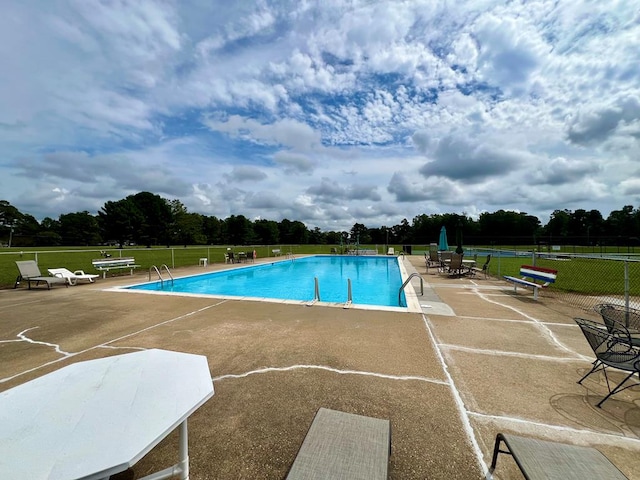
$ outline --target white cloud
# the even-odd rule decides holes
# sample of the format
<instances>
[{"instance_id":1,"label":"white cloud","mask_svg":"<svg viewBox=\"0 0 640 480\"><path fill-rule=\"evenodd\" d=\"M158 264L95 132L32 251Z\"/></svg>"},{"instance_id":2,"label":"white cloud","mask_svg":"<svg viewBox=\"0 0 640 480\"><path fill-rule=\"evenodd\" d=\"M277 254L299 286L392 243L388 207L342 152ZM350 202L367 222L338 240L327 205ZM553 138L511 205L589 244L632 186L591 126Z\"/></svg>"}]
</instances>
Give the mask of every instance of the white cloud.
<instances>
[{"instance_id":1,"label":"white cloud","mask_svg":"<svg viewBox=\"0 0 640 480\"><path fill-rule=\"evenodd\" d=\"M0 25L0 136L4 159L0 167L0 187L6 200L39 218L79 210L97 211L104 202L144 190L181 199L190 210L220 217L239 213L251 218L296 219L326 228L349 228L354 223L393 224L422 213L478 212L512 208L545 217L556 208L600 209L605 216L637 196L637 154L640 138L640 59L637 1L510 2L354 1L305 2L287 1L230 2L172 1L103 2L97 0L61 2L37 1L4 4Z\"/></svg>"}]
</instances>

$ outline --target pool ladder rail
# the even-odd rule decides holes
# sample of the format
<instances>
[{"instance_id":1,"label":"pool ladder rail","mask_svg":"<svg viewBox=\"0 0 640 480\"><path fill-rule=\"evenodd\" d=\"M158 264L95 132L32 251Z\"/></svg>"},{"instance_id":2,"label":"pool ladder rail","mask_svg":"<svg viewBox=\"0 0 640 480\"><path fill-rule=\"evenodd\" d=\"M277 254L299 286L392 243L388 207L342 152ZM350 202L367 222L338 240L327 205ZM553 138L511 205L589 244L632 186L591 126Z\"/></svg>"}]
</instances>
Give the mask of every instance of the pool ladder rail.
<instances>
[{"instance_id":1,"label":"pool ladder rail","mask_svg":"<svg viewBox=\"0 0 640 480\"><path fill-rule=\"evenodd\" d=\"M174 278L171 273L167 265L163 264L159 269L156 265L152 265L149 270L149 281L151 281L152 273L154 271L155 271L161 283L161 289L164 285L164 281L165 281L161 273L162 269L166 270L167 273L171 281L171 285L175 284L174 283Z\"/></svg>"},{"instance_id":2,"label":"pool ladder rail","mask_svg":"<svg viewBox=\"0 0 640 480\"><path fill-rule=\"evenodd\" d=\"M419 273L415 272L408 277L402 285L399 290L398 297L398 302L401 307L402 305L401 296L402 292L409 283L410 282L412 278L417 277L420 279L420 288L421 290L420 295L423 296L424 294L423 278L421 277Z\"/></svg>"},{"instance_id":3,"label":"pool ladder rail","mask_svg":"<svg viewBox=\"0 0 640 480\"><path fill-rule=\"evenodd\" d=\"M402 307L402 292L409 283L413 277L418 277L420 280L420 287L421 291L419 295L424 296L424 290L423 279L419 273L412 273L402 285L399 290L398 297L398 305ZM314 277L314 299L306 304L311 307L314 303L321 301L320 294L318 277ZM347 298L348 298L343 307L345 309L349 309L353 302L352 293L352 285L351 280L349 277L347 280Z\"/></svg>"}]
</instances>

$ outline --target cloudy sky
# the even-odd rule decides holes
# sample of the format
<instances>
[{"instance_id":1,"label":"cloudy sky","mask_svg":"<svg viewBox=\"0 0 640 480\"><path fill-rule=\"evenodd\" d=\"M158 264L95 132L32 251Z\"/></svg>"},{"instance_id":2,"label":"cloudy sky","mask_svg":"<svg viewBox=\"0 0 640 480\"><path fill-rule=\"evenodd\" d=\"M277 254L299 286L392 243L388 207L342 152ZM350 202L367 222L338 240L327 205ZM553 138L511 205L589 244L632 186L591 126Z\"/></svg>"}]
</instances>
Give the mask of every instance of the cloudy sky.
<instances>
[{"instance_id":1,"label":"cloudy sky","mask_svg":"<svg viewBox=\"0 0 640 480\"><path fill-rule=\"evenodd\" d=\"M39 219L85 210L95 214L106 203L144 190L183 202L190 211L223 218L241 214L251 219L294 220L325 230L349 229L356 221L370 227L394 225L420 214L465 213L475 218L484 211L515 210L539 216L545 224L554 209L599 209L604 215L625 205L640 205L640 0L468 1L281 0L277 1L177 0L36 0L4 2L0 19L0 198Z\"/></svg>"}]
</instances>

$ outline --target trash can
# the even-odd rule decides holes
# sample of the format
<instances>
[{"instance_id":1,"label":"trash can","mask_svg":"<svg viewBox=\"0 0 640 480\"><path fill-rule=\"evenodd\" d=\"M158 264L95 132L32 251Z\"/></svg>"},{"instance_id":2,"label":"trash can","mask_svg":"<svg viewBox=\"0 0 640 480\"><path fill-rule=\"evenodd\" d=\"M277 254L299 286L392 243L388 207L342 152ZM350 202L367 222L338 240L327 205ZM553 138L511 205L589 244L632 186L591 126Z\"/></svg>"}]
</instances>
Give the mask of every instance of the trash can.
<instances>
[{"instance_id":1,"label":"trash can","mask_svg":"<svg viewBox=\"0 0 640 480\"><path fill-rule=\"evenodd\" d=\"M412 253L412 245L403 245L403 250L405 254L411 255Z\"/></svg>"}]
</instances>

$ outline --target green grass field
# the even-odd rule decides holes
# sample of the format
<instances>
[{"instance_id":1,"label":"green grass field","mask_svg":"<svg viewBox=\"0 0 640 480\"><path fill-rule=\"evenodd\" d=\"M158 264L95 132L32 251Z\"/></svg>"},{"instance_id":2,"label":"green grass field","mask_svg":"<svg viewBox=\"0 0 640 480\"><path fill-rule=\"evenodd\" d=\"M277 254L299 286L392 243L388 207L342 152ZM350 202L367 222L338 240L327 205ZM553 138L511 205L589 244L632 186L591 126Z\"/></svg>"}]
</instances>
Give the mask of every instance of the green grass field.
<instances>
[{"instance_id":1,"label":"green grass field","mask_svg":"<svg viewBox=\"0 0 640 480\"><path fill-rule=\"evenodd\" d=\"M87 273L97 273L92 264L92 259L101 258L101 249L113 257L134 257L141 271L148 271L151 266L168 265L170 269L190 265L199 265L199 258L207 258L210 263L223 263L228 246L190 246L169 248L159 247L150 248L138 247L130 247L122 250L104 247L16 249L3 249L0 253L0 288L12 288L18 274L15 261L36 259L42 273L47 276L47 268L65 267L72 271L83 270ZM625 261L599 258L573 258L563 261L540 258L536 261L536 265L558 270L557 282L551 287L557 290L582 294L609 294L622 295L625 287ZM340 246L326 245L277 245L279 246L232 247L234 252L246 251L251 253L255 248L258 258L273 257L273 248L279 248L282 254L290 252L294 254L329 254L334 249L340 250ZM489 274L495 277L506 275L518 276L520 265L533 263L530 257L499 257L494 254L489 267ZM640 262L628 261L626 266L629 276L630 295L640 295ZM360 245L362 249L377 249L380 254L386 253L385 245ZM413 246L412 255L421 255L427 250L426 246L422 248ZM397 253L402 251L402 245L391 245ZM485 256L480 254L477 261L480 265L484 262Z\"/></svg>"},{"instance_id":2,"label":"green grass field","mask_svg":"<svg viewBox=\"0 0 640 480\"><path fill-rule=\"evenodd\" d=\"M294 254L330 254L332 248L340 248L330 245L280 245L276 246L234 247L222 246L195 246L166 248L162 247L147 248L141 247L129 247L121 250L114 248L101 247L55 248L45 248L1 249L0 254L0 288L12 288L19 273L14 261L25 260L37 260L42 275L48 275L47 269L64 267L72 271L83 270L87 273L97 273L92 264L92 260L101 258L101 250L115 258L120 257L133 257L140 266L140 271L148 271L152 265L159 267L165 263L170 269L191 265L199 265L199 258L207 258L210 263L224 263L224 255L228 248L232 248L235 253L244 251L252 253L255 248L257 257L261 258L274 256L272 249L280 249L283 255L290 252Z\"/></svg>"}]
</instances>

